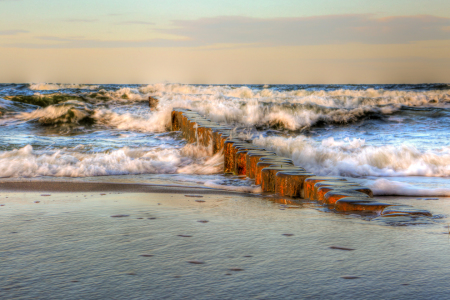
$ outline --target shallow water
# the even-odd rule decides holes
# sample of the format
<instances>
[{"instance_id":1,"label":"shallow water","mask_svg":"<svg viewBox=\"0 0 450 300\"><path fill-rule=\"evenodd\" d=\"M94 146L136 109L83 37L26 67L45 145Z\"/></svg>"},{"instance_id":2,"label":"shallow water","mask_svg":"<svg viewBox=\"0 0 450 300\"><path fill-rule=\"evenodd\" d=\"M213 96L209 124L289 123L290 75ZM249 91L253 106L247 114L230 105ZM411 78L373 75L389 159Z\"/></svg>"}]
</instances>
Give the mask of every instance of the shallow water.
<instances>
[{"instance_id":1,"label":"shallow water","mask_svg":"<svg viewBox=\"0 0 450 300\"><path fill-rule=\"evenodd\" d=\"M323 212L316 204L299 203L288 208L268 198L235 196L205 195L201 198L167 194L53 193L49 196L32 193L4 193L0 194L1 231L0 260L0 298L19 299L41 298L50 299L151 299L178 298L195 299L383 299L445 299L449 291L447 278L450 274L449 237L447 225L450 206L448 199L427 202L426 207L434 213L439 212L446 216L429 224L410 226L385 226L375 221L366 221L357 216ZM426 202L412 198L391 199L385 200L411 204L419 208ZM355 249L350 251L329 248L334 246ZM129 217L114 218L110 216L124 214ZM199 261L205 264L193 264L188 261ZM354 275L357 279L343 279ZM195 202L199 198L206 202Z\"/></svg>"}]
</instances>

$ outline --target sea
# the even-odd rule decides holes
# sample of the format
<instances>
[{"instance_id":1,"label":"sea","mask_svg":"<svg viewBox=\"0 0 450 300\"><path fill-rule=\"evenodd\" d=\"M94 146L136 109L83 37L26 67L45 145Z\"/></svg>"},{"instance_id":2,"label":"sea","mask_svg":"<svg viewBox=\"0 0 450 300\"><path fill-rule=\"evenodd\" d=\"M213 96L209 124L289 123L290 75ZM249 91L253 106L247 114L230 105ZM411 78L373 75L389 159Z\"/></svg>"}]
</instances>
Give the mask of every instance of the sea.
<instances>
[{"instance_id":1,"label":"sea","mask_svg":"<svg viewBox=\"0 0 450 300\"><path fill-rule=\"evenodd\" d=\"M211 120L235 128L234 133L282 156L292 158L295 164L318 175L344 176L371 188L377 196L450 196L450 84L388 85L196 85L165 83L142 85L29 83L25 84L0 84L0 180L66 180L178 184L228 189L252 193L261 192L251 181L234 179L223 174L223 159L220 155L212 156L210 149L187 144L178 132L171 131L171 110L176 107L187 108L197 111ZM159 99L158 107L150 109L148 101L150 96Z\"/></svg>"}]
</instances>

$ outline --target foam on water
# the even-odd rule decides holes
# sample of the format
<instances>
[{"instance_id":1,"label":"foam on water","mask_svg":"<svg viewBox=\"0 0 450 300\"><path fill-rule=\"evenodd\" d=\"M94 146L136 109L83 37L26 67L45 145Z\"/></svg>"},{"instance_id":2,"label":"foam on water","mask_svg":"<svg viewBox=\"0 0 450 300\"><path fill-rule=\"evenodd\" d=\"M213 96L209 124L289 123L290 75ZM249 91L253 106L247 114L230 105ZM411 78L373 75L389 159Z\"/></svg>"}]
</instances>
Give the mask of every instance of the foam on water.
<instances>
[{"instance_id":1,"label":"foam on water","mask_svg":"<svg viewBox=\"0 0 450 300\"><path fill-rule=\"evenodd\" d=\"M261 186L253 185L234 185L226 184L228 183L223 181L225 180L212 180L204 183L205 186L220 189L238 192L245 193L253 193L258 194L263 192Z\"/></svg>"},{"instance_id":2,"label":"foam on water","mask_svg":"<svg viewBox=\"0 0 450 300\"><path fill-rule=\"evenodd\" d=\"M109 152L91 153L79 152L84 147L76 147L72 149L50 150L35 150L29 145L20 149L0 152L0 177L32 177L45 176L68 177L82 177L112 175L143 174L171 174L175 173L194 174L211 174L220 173L223 169L223 159L221 155L211 156L210 149L187 145L180 149L150 149L140 148L132 149L127 147Z\"/></svg>"},{"instance_id":3,"label":"foam on water","mask_svg":"<svg viewBox=\"0 0 450 300\"><path fill-rule=\"evenodd\" d=\"M290 130L297 130L312 126L320 122L337 123L349 123L374 114L383 115L388 115L400 110L402 106L435 107L446 107L450 102L450 95L448 90L439 90L415 92L411 91L390 91L370 89L364 90L347 90L341 89L330 91L313 91L307 90L279 91L270 89L251 89L247 87L215 86L196 86L176 84L158 84L140 88L141 93L154 95L160 97L162 105L167 105L171 101L179 107L195 109L215 121L233 124L241 124L249 126L267 125L271 126L277 125Z\"/></svg>"},{"instance_id":4,"label":"foam on water","mask_svg":"<svg viewBox=\"0 0 450 300\"><path fill-rule=\"evenodd\" d=\"M164 119L166 123L163 127L168 126L170 110L174 107L180 107L193 109L198 111L215 121L231 124L250 126L276 126L292 130L301 130L323 122L328 123L347 124L374 115L382 116L389 115L398 111L404 106L417 107L446 107L450 101L449 90L413 91L372 89L358 90L337 89L333 90L294 90L290 91L262 88L223 86L197 86L177 84L155 84L138 88L126 87L109 90L102 89L97 92L72 95L80 100L96 104L100 101L121 104L143 101L147 100L149 95L155 96L160 99L159 108L166 115L157 119ZM50 104L70 98L70 93L64 96L60 94L50 95L37 93L32 96L24 96L22 100L16 96L17 101L25 101L34 105L32 97L36 97L35 104L44 102ZM64 86L57 85L61 88L70 88L71 84Z\"/></svg>"},{"instance_id":5,"label":"foam on water","mask_svg":"<svg viewBox=\"0 0 450 300\"><path fill-rule=\"evenodd\" d=\"M336 175L353 177L366 176L388 177L393 176L450 176L450 147L439 149L419 151L415 146L407 144L378 146L366 146L364 140L358 139L349 139L342 141L336 141L332 138L326 139L321 142L316 141L310 138L301 135L294 138L276 137L265 137L261 136L252 141L257 145L262 146L275 152L280 155L292 158L295 163L316 174L323 175Z\"/></svg>"},{"instance_id":6,"label":"foam on water","mask_svg":"<svg viewBox=\"0 0 450 300\"><path fill-rule=\"evenodd\" d=\"M338 175L354 177L430 176L450 176L450 147L447 134L450 99L450 88L444 85L404 86L267 86L191 85L162 83L143 86L131 85L41 84L3 86L0 95L7 100L0 99L0 126L10 130L4 130L7 152L1 152L0 176L89 176L123 174L161 173L212 174L221 172L220 156L210 157L201 151L157 146L166 143L155 136L170 130L172 111L174 107L188 108L197 111L213 121L239 128L237 134L284 156L292 157L296 163L319 175ZM87 149L103 149L98 152L87 152L60 138L53 148L51 142L61 126L60 136L83 133L79 143L93 144ZM125 148L120 139L128 132L145 140L147 147ZM407 188L378 183L373 188L381 194L396 189L407 195ZM156 108L150 112L147 103L149 95L160 100ZM253 187L232 183L252 193ZM223 182L215 181L206 184L212 186L223 186ZM179 145L175 134L169 143ZM34 134L43 135L44 139L33 139ZM107 152L109 139L114 142ZM309 136L298 134L303 130ZM97 137L104 139L96 144ZM14 147L21 149L10 151ZM433 143L428 143L431 136Z\"/></svg>"},{"instance_id":7,"label":"foam on water","mask_svg":"<svg viewBox=\"0 0 450 300\"><path fill-rule=\"evenodd\" d=\"M428 197L432 196L437 197L446 197L450 196L450 188L436 188L432 189L428 188L424 188L416 185L412 185L407 183L395 181L388 180L381 178L371 182L364 184L373 190L374 195L379 196L419 196Z\"/></svg>"}]
</instances>

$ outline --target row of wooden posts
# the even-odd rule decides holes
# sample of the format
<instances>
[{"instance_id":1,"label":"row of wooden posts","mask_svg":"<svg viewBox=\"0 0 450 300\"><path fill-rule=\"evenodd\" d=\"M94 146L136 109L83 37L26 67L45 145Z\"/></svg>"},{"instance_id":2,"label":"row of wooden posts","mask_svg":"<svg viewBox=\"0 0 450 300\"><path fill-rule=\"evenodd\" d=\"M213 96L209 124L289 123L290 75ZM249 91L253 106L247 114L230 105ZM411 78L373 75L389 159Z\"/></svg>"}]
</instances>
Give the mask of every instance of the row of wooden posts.
<instances>
[{"instance_id":1,"label":"row of wooden posts","mask_svg":"<svg viewBox=\"0 0 450 300\"><path fill-rule=\"evenodd\" d=\"M390 216L417 215L432 216L429 212L402 205L398 205L380 202L374 199L372 190L357 183L348 181L342 177L316 176L303 168L295 165L291 159L279 156L272 151L267 150L248 141L232 136L232 128L210 121L193 110L177 108L172 111L172 131L181 131L184 138L190 143L195 143L207 147L212 147L213 155L223 151L224 159L224 172L248 177L255 180L255 185L260 185L264 193L273 193L279 196L284 197L307 199L318 201L338 211L346 212L363 211Z\"/></svg>"}]
</instances>

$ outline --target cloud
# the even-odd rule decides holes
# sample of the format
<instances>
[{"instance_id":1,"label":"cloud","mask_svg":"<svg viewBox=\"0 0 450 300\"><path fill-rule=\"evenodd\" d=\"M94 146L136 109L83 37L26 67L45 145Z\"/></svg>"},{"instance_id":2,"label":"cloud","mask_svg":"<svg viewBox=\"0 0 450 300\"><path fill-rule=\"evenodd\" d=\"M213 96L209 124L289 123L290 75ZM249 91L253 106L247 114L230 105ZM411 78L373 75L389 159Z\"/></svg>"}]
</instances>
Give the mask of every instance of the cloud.
<instances>
[{"instance_id":1,"label":"cloud","mask_svg":"<svg viewBox=\"0 0 450 300\"><path fill-rule=\"evenodd\" d=\"M48 48L108 48L139 47L192 47L220 45L230 45L244 47L291 46L314 45L330 45L355 43L366 44L406 44L418 41L437 40L450 40L450 18L437 17L428 15L410 16L399 16L384 18L376 18L372 15L366 14L359 14L355 15L337 15L295 18L255 18L235 16L228 16L190 20L179 20L173 21L173 27L166 29L152 29L158 32L177 37L177 39L114 40L86 39L79 37L66 38L58 37L37 37L50 42L45 44L22 43L18 44L2 44L3 47ZM127 24L154 25L150 22L138 21L121 22L121 24ZM70 22L94 22L97 20L83 19L75 19Z\"/></svg>"},{"instance_id":2,"label":"cloud","mask_svg":"<svg viewBox=\"0 0 450 300\"><path fill-rule=\"evenodd\" d=\"M126 21L122 22L114 23L117 25L154 25L156 24L152 22L140 21Z\"/></svg>"},{"instance_id":3,"label":"cloud","mask_svg":"<svg viewBox=\"0 0 450 300\"><path fill-rule=\"evenodd\" d=\"M173 22L175 28L160 30L166 33L181 36L207 44L226 43L253 43L259 45L312 45L353 43L376 44L401 44L417 41L450 39L450 33L443 28L450 25L450 18L446 18L422 15L418 16L401 16L385 18L375 18L371 15L365 14L358 15L336 15L298 18L256 18L232 16L228 17L204 18L196 20L178 20Z\"/></svg>"},{"instance_id":4,"label":"cloud","mask_svg":"<svg viewBox=\"0 0 450 300\"><path fill-rule=\"evenodd\" d=\"M27 33L30 31L22 30L7 30L3 31L0 31L0 35L16 35L22 33ZM1 1L3 0L0 0Z\"/></svg>"}]
</instances>

